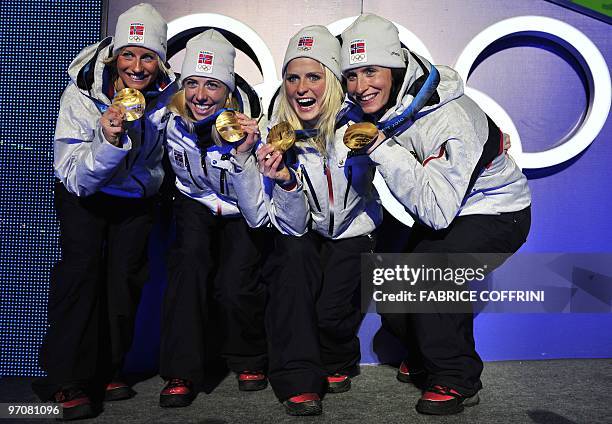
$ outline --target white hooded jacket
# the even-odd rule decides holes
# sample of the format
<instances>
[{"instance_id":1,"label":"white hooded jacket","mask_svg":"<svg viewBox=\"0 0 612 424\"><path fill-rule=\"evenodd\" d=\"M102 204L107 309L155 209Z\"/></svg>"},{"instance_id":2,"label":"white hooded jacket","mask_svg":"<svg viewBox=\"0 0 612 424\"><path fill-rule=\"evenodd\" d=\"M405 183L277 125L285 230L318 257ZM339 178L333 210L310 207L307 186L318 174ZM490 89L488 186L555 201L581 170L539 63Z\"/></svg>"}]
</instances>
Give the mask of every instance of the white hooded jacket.
<instances>
[{"instance_id":1,"label":"white hooded jacket","mask_svg":"<svg viewBox=\"0 0 612 424\"><path fill-rule=\"evenodd\" d=\"M144 93L147 103L144 117L130 123L121 140L122 146L116 147L105 140L99 120L103 112L112 102L105 92L109 83L107 75L108 68L103 61L112 55L113 38L109 37L83 49L71 64L68 71L71 81L62 94L54 141L54 165L55 175L64 185L69 192L78 196L87 196L99 192L119 197L144 198L156 194L162 182L164 174L161 163L163 152L163 139L165 104L176 90L175 77L172 73L163 76L164 84L155 93Z\"/></svg>"},{"instance_id":2,"label":"white hooded jacket","mask_svg":"<svg viewBox=\"0 0 612 424\"><path fill-rule=\"evenodd\" d=\"M309 141L298 141L285 155L285 162L294 172L299 183L294 191L287 192L268 178L264 178L264 194L272 221L283 234L302 235L310 229L329 239L343 239L371 234L382 223L382 208L378 194L373 184L375 165L368 156L351 156L349 150L342 141L346 127L337 130L333 139L327 141L325 157ZM268 132L276 123L276 118L272 112L272 119L267 128Z\"/></svg>"},{"instance_id":3,"label":"white hooded jacket","mask_svg":"<svg viewBox=\"0 0 612 424\"><path fill-rule=\"evenodd\" d=\"M522 210L530 205L531 197L526 178L510 156L503 151L503 141L499 132L500 154L483 169L476 169L485 145L490 138L490 128L486 114L463 91L463 83L456 71L444 66L436 66L440 74L440 82L436 90L438 98L417 113L413 124L400 134L385 141L370 154L391 192L415 219L434 229L446 228L456 216L479 214L493 215ZM411 54L417 57L428 70L432 66L423 58L404 50L407 66L405 77L396 105L386 112L381 122L398 115L408 107L414 98L409 89L425 72ZM469 185L473 175L476 181Z\"/></svg>"},{"instance_id":4,"label":"white hooded jacket","mask_svg":"<svg viewBox=\"0 0 612 424\"><path fill-rule=\"evenodd\" d=\"M237 154L231 143L218 146L211 141L205 146L201 146L197 133L189 129L181 116L172 113L168 122L166 140L170 162L176 175L176 186L180 192L207 207L215 216L236 217L243 215L250 227L259 227L268 223L268 216L262 202L261 176L255 166L249 167L243 172L244 163L256 160L251 153ZM249 116L260 114L261 108L257 94L249 87L250 96L241 87L237 86L233 94L240 105L241 112ZM210 133L210 127L215 124L211 120L210 125L206 126L207 140Z\"/></svg>"}]
</instances>

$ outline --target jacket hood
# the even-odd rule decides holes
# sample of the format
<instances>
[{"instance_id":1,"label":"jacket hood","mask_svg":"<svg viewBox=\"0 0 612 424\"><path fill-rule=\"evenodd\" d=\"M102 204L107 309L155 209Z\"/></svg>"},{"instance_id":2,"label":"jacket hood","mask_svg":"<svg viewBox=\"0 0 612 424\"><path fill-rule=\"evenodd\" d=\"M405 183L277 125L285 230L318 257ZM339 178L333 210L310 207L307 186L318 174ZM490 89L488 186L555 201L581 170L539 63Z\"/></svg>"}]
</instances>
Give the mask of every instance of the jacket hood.
<instances>
[{"instance_id":1,"label":"jacket hood","mask_svg":"<svg viewBox=\"0 0 612 424\"><path fill-rule=\"evenodd\" d=\"M394 117L400 114L411 104L419 90L423 85L428 74L432 67L432 64L422 57L413 52L403 49L404 58L407 64L405 76L397 98L396 105L387 111L381 119L383 121ZM460 97L464 94L464 85L462 79L456 71L449 67L441 65L435 65L440 75L440 81L435 92L423 108L418 112L426 112L436 109L445 104Z\"/></svg>"}]
</instances>

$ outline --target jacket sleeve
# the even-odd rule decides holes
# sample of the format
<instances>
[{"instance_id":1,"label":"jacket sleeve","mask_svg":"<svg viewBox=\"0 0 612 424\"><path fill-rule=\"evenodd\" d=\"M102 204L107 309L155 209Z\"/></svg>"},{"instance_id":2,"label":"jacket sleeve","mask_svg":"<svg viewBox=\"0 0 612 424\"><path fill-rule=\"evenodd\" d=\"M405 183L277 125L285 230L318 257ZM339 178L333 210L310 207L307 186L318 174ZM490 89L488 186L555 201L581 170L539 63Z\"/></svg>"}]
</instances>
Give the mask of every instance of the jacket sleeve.
<instances>
[{"instance_id":1,"label":"jacket sleeve","mask_svg":"<svg viewBox=\"0 0 612 424\"><path fill-rule=\"evenodd\" d=\"M232 157L232 161L235 171L229 172L238 200L238 205L242 214L250 227L255 228L263 226L270 222L266 206L264 197L262 177L257 167L255 157L250 153L244 154L236 154Z\"/></svg>"},{"instance_id":2,"label":"jacket sleeve","mask_svg":"<svg viewBox=\"0 0 612 424\"><path fill-rule=\"evenodd\" d=\"M115 173L119 165L131 149L131 142L127 136L122 137L122 147L116 147L105 140L99 121L100 114L92 101L79 92L75 85L70 84L63 93L60 102L60 109L55 131L54 144L54 167L56 177L60 179L68 191L78 196L88 196L98 191Z\"/></svg>"},{"instance_id":3,"label":"jacket sleeve","mask_svg":"<svg viewBox=\"0 0 612 424\"><path fill-rule=\"evenodd\" d=\"M308 231L309 213L307 199L298 178L298 184L294 190L288 191L282 188L272 180L262 176L258 169L255 157L251 154L237 154L232 158L235 168L235 172L230 172L233 184L237 194L239 207L249 226L258 227L271 223L283 234L299 236L304 234Z\"/></svg>"},{"instance_id":4,"label":"jacket sleeve","mask_svg":"<svg viewBox=\"0 0 612 424\"><path fill-rule=\"evenodd\" d=\"M274 181L268 178L264 178L265 193L269 193L269 202L268 207L272 222L282 234L297 236L305 235L308 231L308 225L310 221L310 213L309 204L300 179L292 168L288 168L296 177L297 185L293 190L289 191L285 190Z\"/></svg>"},{"instance_id":5,"label":"jacket sleeve","mask_svg":"<svg viewBox=\"0 0 612 424\"><path fill-rule=\"evenodd\" d=\"M438 151L423 159L422 163L417 160L410 151L394 139L387 140L371 153L371 159L377 164L377 168L395 198L410 212L424 224L436 230L448 227L460 210L466 193L471 175L480 155L476 133L465 132L459 137L450 137L446 134L428 135L439 138L435 144L439 146ZM419 143L418 138L414 143Z\"/></svg>"}]
</instances>

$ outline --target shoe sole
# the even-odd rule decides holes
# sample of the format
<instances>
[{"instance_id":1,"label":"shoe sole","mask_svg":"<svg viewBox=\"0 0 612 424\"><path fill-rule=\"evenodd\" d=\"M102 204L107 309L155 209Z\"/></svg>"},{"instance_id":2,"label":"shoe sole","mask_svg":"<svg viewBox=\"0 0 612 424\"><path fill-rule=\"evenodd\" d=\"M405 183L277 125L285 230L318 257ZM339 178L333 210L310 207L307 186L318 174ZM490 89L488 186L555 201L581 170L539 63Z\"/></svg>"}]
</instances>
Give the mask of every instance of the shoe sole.
<instances>
[{"instance_id":1,"label":"shoe sole","mask_svg":"<svg viewBox=\"0 0 612 424\"><path fill-rule=\"evenodd\" d=\"M310 401L301 403L289 405L285 402L285 409L288 415L295 416L313 416L322 414L322 405L320 401Z\"/></svg>"},{"instance_id":2,"label":"shoe sole","mask_svg":"<svg viewBox=\"0 0 612 424\"><path fill-rule=\"evenodd\" d=\"M426 381L426 376L425 372L420 372L412 374L405 374L398 371L396 375L396 378L399 382L407 384L412 384L416 387L420 389L425 389Z\"/></svg>"},{"instance_id":3,"label":"shoe sole","mask_svg":"<svg viewBox=\"0 0 612 424\"><path fill-rule=\"evenodd\" d=\"M175 408L186 407L192 404L192 403L195 398L196 397L190 394L188 395L160 395L159 406L163 408Z\"/></svg>"},{"instance_id":4,"label":"shoe sole","mask_svg":"<svg viewBox=\"0 0 612 424\"><path fill-rule=\"evenodd\" d=\"M450 415L462 412L465 407L472 407L480 403L479 394L477 393L471 397L466 398L460 403L453 403L444 405L444 402L426 401L419 400L415 408L419 413L429 415Z\"/></svg>"},{"instance_id":5,"label":"shoe sole","mask_svg":"<svg viewBox=\"0 0 612 424\"><path fill-rule=\"evenodd\" d=\"M398 371L396 375L396 379L401 382L404 383L412 383L412 379L410 375L409 374L405 374Z\"/></svg>"},{"instance_id":6,"label":"shoe sole","mask_svg":"<svg viewBox=\"0 0 612 424\"><path fill-rule=\"evenodd\" d=\"M88 418L95 417L96 413L92 405L90 404L85 404L69 408L63 408L62 417L57 419L60 421L69 421Z\"/></svg>"},{"instance_id":7,"label":"shoe sole","mask_svg":"<svg viewBox=\"0 0 612 424\"><path fill-rule=\"evenodd\" d=\"M105 396L104 401L117 401L130 399L136 395L136 392L130 387L126 386L126 387L115 388L115 389L105 391Z\"/></svg>"},{"instance_id":8,"label":"shoe sole","mask_svg":"<svg viewBox=\"0 0 612 424\"><path fill-rule=\"evenodd\" d=\"M265 380L253 380L239 381L238 386L239 391L256 391L263 390L267 388L268 384L267 380L263 379Z\"/></svg>"},{"instance_id":9,"label":"shoe sole","mask_svg":"<svg viewBox=\"0 0 612 424\"><path fill-rule=\"evenodd\" d=\"M346 380L340 383L332 383L328 384L327 393L335 393L333 394L348 392L351 388L351 381L350 379L346 379Z\"/></svg>"}]
</instances>

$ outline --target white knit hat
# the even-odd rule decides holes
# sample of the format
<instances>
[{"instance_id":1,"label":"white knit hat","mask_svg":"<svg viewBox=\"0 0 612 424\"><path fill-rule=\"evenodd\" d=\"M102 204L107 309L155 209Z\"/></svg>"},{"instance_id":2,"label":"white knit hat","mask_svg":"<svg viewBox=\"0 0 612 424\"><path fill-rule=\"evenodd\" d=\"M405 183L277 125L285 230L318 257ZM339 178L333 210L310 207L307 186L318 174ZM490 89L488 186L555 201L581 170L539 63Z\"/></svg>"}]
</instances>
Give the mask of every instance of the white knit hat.
<instances>
[{"instance_id":1,"label":"white knit hat","mask_svg":"<svg viewBox=\"0 0 612 424\"><path fill-rule=\"evenodd\" d=\"M343 72L355 68L371 65L392 68L404 68L406 64L403 58L398 30L392 22L373 14L362 14L342 33L341 68Z\"/></svg>"},{"instance_id":2,"label":"white knit hat","mask_svg":"<svg viewBox=\"0 0 612 424\"><path fill-rule=\"evenodd\" d=\"M166 61L167 39L167 24L164 19L154 7L147 3L141 3L132 7L120 15L117 21L114 40L113 54L115 54L123 47L132 45L149 49L157 53L164 63Z\"/></svg>"},{"instance_id":3,"label":"white knit hat","mask_svg":"<svg viewBox=\"0 0 612 424\"><path fill-rule=\"evenodd\" d=\"M181 83L186 77L193 76L199 76L213 78L219 80L229 87L230 91L233 92L235 88L234 59L236 55L236 51L233 45L219 32L213 29L209 29L189 40L186 45L186 49L181 71Z\"/></svg>"},{"instance_id":4,"label":"white knit hat","mask_svg":"<svg viewBox=\"0 0 612 424\"><path fill-rule=\"evenodd\" d=\"M304 57L316 60L328 68L340 81L342 77L339 60L340 54L340 43L329 31L326 27L318 25L304 27L298 33L293 36L289 42L283 62L282 73L284 74L288 63L295 58Z\"/></svg>"}]
</instances>

